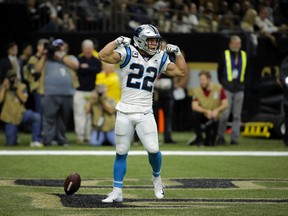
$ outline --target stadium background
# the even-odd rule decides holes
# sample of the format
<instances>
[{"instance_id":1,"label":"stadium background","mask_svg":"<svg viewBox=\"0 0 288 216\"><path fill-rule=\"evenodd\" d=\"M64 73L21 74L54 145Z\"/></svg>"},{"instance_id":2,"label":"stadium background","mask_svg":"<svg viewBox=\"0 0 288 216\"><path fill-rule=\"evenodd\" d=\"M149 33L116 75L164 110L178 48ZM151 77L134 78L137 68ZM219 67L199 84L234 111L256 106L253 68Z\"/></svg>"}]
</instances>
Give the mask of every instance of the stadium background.
<instances>
[{"instance_id":1,"label":"stadium background","mask_svg":"<svg viewBox=\"0 0 288 216\"><path fill-rule=\"evenodd\" d=\"M270 119L279 120L274 116L283 116L281 109L282 95L281 90L276 84L276 78L279 73L279 67L282 60L286 54L288 47L288 41L285 35L275 35L278 41L277 46L273 46L267 37L258 37L258 45L255 50L251 43L249 34L241 32L236 33L243 39L243 49L247 52L252 63L248 69L247 73L244 105L242 115L244 122L260 119L269 121ZM18 44L22 44L26 42L30 42L35 45L39 38L61 38L70 44L70 53L76 55L80 53L82 39L93 38L98 39L98 49L100 49L108 42L121 35L132 37L132 32L118 32L92 31L87 32L83 31L67 33L62 32L56 33L50 33L30 31L28 24L27 9L25 4L2 3L0 9L0 31L2 32L0 38L0 58L6 55L6 46L10 41L14 41ZM207 69L215 73L219 56L223 50L227 48L229 37L232 33L227 32L221 33L188 33L190 34L164 33L161 34L168 42L177 44L185 52L191 75L188 87L193 88L197 83L194 78L196 72L202 69ZM216 80L216 73L213 74L213 79ZM191 126L188 124L187 129Z\"/></svg>"}]
</instances>

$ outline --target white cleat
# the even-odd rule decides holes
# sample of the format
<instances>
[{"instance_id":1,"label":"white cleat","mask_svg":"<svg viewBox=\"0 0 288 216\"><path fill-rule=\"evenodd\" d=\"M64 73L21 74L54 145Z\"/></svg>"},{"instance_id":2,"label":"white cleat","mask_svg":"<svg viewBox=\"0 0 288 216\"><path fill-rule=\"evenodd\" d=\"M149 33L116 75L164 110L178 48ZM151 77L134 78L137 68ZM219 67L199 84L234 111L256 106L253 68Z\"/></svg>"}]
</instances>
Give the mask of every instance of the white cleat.
<instances>
[{"instance_id":1,"label":"white cleat","mask_svg":"<svg viewBox=\"0 0 288 216\"><path fill-rule=\"evenodd\" d=\"M43 147L43 144L37 141L32 142L30 143L30 147Z\"/></svg>"},{"instance_id":2,"label":"white cleat","mask_svg":"<svg viewBox=\"0 0 288 216\"><path fill-rule=\"evenodd\" d=\"M153 182L154 186L155 197L158 199L163 199L164 197L164 189L163 191L164 185L163 186L161 178L160 176L158 177L152 177Z\"/></svg>"},{"instance_id":3,"label":"white cleat","mask_svg":"<svg viewBox=\"0 0 288 216\"><path fill-rule=\"evenodd\" d=\"M103 200L102 199L102 203L110 203L117 202L121 202L123 201L122 192L118 192L114 190L110 193L109 193L107 198Z\"/></svg>"}]
</instances>

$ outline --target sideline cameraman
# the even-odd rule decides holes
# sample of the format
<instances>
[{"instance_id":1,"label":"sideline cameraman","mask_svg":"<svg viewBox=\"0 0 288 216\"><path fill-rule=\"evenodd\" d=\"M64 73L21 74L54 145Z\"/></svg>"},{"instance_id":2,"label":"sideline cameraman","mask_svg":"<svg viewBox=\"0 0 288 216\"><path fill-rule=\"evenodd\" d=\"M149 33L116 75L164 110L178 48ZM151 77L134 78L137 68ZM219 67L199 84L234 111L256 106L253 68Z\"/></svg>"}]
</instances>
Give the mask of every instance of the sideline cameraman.
<instances>
[{"instance_id":1,"label":"sideline cameraman","mask_svg":"<svg viewBox=\"0 0 288 216\"><path fill-rule=\"evenodd\" d=\"M76 57L67 54L68 45L61 39L57 39L47 46L47 51L45 65L40 78L39 91L42 96L41 100L43 111L43 131L44 145L48 146L52 145L52 141L56 141L58 145L67 145L66 134L66 127L72 110L73 98L74 93L79 84L75 70L79 68L79 63Z\"/></svg>"},{"instance_id":2,"label":"sideline cameraman","mask_svg":"<svg viewBox=\"0 0 288 216\"><path fill-rule=\"evenodd\" d=\"M10 70L6 75L2 84L0 92L0 103L4 103L1 112L0 119L5 123L6 145L9 146L17 145L18 127L19 125L28 123L31 124L32 130L32 141L30 144L31 147L42 147L43 145L41 142L40 116L39 114L30 110L25 110L25 102L27 101L28 97L27 89L26 85L18 81L15 70Z\"/></svg>"},{"instance_id":3,"label":"sideline cameraman","mask_svg":"<svg viewBox=\"0 0 288 216\"><path fill-rule=\"evenodd\" d=\"M86 113L92 112L92 124L93 130L90 139L90 144L94 146L98 146L103 145L107 140L110 144L115 145L115 134L114 130L116 117L115 112L116 114L116 101L113 99L107 96L107 89L105 85L100 84L96 86L95 90L92 91L91 96L85 107Z\"/></svg>"},{"instance_id":4,"label":"sideline cameraman","mask_svg":"<svg viewBox=\"0 0 288 216\"><path fill-rule=\"evenodd\" d=\"M288 148L288 56L286 57L285 57L281 64L280 71L280 78L277 80L280 86L282 87L284 96L283 105L284 112L285 116L284 123L285 121L285 132L283 138L284 143Z\"/></svg>"},{"instance_id":5,"label":"sideline cameraman","mask_svg":"<svg viewBox=\"0 0 288 216\"><path fill-rule=\"evenodd\" d=\"M37 113L42 114L41 100L41 96L39 93L39 87L41 72L43 69L45 64L46 58L46 54L47 50L45 50L45 46L47 47L48 43L49 45L49 40L44 38L39 40L38 41L37 46L37 50L36 54L30 57L27 64L24 68L24 76L27 81L28 79L30 89L30 93L33 95L34 109Z\"/></svg>"}]
</instances>

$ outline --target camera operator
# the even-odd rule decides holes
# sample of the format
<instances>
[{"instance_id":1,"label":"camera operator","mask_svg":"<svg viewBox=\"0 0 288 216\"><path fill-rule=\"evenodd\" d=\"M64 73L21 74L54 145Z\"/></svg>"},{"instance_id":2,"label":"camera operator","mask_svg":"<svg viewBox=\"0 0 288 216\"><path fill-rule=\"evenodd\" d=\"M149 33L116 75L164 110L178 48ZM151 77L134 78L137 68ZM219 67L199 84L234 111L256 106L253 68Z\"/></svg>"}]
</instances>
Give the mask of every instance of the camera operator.
<instances>
[{"instance_id":1,"label":"camera operator","mask_svg":"<svg viewBox=\"0 0 288 216\"><path fill-rule=\"evenodd\" d=\"M18 127L20 125L30 123L32 128L32 141L30 144L31 147L42 147L43 145L41 142L40 116L39 114L30 110L25 110L25 102L27 101L28 97L27 89L26 85L18 81L18 79L15 70L10 70L6 75L2 84L0 92L0 103L3 103L0 118L5 124L6 141L6 145L9 146L17 145Z\"/></svg>"},{"instance_id":2,"label":"camera operator","mask_svg":"<svg viewBox=\"0 0 288 216\"><path fill-rule=\"evenodd\" d=\"M105 85L99 84L92 92L91 96L85 107L86 113L92 112L92 124L93 130L90 139L90 145L97 146L103 145L105 142L109 142L110 144L115 145L115 133L114 131L116 115L115 116L116 111L115 106L116 108L116 101L106 95L107 89Z\"/></svg>"},{"instance_id":3,"label":"camera operator","mask_svg":"<svg viewBox=\"0 0 288 216\"><path fill-rule=\"evenodd\" d=\"M57 39L47 46L46 60L42 72L39 85L39 91L42 96L41 100L43 111L43 131L44 145L50 146L54 140L60 145L67 145L66 134L66 128L72 109L73 97L75 90L79 85L76 72L79 66L79 63L76 57L67 54L68 45L66 45L62 39Z\"/></svg>"},{"instance_id":4,"label":"camera operator","mask_svg":"<svg viewBox=\"0 0 288 216\"><path fill-rule=\"evenodd\" d=\"M288 56L282 61L280 69L280 76L278 80L279 85L282 87L284 96L283 105L283 106L285 117L284 122L285 120L285 132L283 138L284 143L288 148Z\"/></svg>"},{"instance_id":5,"label":"camera operator","mask_svg":"<svg viewBox=\"0 0 288 216\"><path fill-rule=\"evenodd\" d=\"M34 108L35 111L40 114L42 113L41 102L41 97L39 93L39 87L41 72L43 69L45 64L46 58L47 47L49 43L49 41L50 40L42 38L44 39L39 39L37 45L37 50L36 54L31 56L28 61L27 65L25 66L23 70L25 79L28 80L31 95L33 96Z\"/></svg>"}]
</instances>

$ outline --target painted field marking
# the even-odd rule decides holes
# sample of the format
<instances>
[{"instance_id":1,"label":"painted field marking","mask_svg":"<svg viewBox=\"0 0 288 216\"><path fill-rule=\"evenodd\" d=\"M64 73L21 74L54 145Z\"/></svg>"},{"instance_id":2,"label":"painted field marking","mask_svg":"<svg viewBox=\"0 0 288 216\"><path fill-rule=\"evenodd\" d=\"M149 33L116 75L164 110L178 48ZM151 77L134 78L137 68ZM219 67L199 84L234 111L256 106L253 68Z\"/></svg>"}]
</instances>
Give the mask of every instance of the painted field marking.
<instances>
[{"instance_id":1,"label":"painted field marking","mask_svg":"<svg viewBox=\"0 0 288 216\"><path fill-rule=\"evenodd\" d=\"M161 151L162 155L173 156L273 156L288 156L288 152L284 151L283 152L279 151ZM89 151L69 150L1 150L0 155L6 156L37 155L50 155L71 156L113 156L117 153L114 151ZM139 156L142 155L147 155L147 151L129 151L129 155Z\"/></svg>"}]
</instances>

